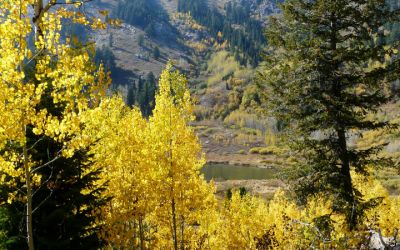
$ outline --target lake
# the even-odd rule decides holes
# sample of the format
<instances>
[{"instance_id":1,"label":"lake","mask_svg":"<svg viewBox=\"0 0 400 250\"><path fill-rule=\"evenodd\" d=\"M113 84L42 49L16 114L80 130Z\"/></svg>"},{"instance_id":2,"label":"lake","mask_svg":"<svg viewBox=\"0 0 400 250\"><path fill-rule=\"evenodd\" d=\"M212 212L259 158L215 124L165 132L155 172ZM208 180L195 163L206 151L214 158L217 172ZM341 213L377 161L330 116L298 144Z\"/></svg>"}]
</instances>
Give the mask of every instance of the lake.
<instances>
[{"instance_id":1,"label":"lake","mask_svg":"<svg viewBox=\"0 0 400 250\"><path fill-rule=\"evenodd\" d=\"M274 178L277 171L273 169L261 168L244 166L240 166L223 164L207 164L200 170L204 175L206 180L212 180L210 179L219 180L248 180L253 179L257 180L270 179Z\"/></svg>"}]
</instances>

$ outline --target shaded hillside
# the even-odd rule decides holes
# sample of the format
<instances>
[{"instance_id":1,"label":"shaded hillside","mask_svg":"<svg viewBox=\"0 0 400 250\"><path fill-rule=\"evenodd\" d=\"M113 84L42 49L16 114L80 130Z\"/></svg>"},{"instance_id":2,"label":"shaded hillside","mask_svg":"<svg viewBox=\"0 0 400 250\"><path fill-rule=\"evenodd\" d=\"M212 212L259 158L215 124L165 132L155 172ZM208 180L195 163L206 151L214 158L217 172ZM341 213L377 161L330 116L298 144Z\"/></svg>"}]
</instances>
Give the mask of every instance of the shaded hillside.
<instances>
[{"instance_id":1,"label":"shaded hillside","mask_svg":"<svg viewBox=\"0 0 400 250\"><path fill-rule=\"evenodd\" d=\"M216 7L217 5L206 0L178 0L178 12L190 13L195 20L206 27L215 38L222 40L227 40L229 44L229 50L234 54L236 59L243 65L249 64L253 66L257 65L261 59L261 51L266 43L263 33L263 24L262 19L258 19L254 18L256 7L264 1L251 2L253 1L226 1L221 10Z\"/></svg>"},{"instance_id":2,"label":"shaded hillside","mask_svg":"<svg viewBox=\"0 0 400 250\"><path fill-rule=\"evenodd\" d=\"M125 23L139 28L143 30L147 35L153 39L162 41L163 42L170 46L176 46L177 41L180 37L180 33L175 28L169 21L169 17L168 14L162 5L160 1L156 0L125 0L118 2L117 7L113 11L115 17L121 20Z\"/></svg>"}]
</instances>

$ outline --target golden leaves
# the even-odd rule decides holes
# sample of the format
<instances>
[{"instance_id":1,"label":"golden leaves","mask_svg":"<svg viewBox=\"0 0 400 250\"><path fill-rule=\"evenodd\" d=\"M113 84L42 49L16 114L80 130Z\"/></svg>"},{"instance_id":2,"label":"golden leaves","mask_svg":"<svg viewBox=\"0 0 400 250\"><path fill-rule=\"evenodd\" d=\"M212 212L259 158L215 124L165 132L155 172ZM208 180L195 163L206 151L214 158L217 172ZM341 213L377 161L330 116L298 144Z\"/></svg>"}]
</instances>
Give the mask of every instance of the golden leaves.
<instances>
[{"instance_id":1,"label":"golden leaves","mask_svg":"<svg viewBox=\"0 0 400 250\"><path fill-rule=\"evenodd\" d=\"M204 165L204 159L199 158L201 149L193 130L188 126L191 116L191 100L186 84L186 79L169 64L160 79L160 91L156 97L156 106L153 114L148 121L144 119L138 110L127 108L121 99L116 97L103 101L99 107L83 115L87 131L97 142L92 148L94 166L104 167L103 180L109 182L109 192L114 198L109 206L103 208L102 218L105 230L101 235L113 246L140 246L139 233L145 234L147 238L155 239L143 243L147 246L170 248L172 243L172 237L175 233L171 231L170 222L174 216L178 224L187 224L178 238L188 242L196 242L200 236L193 227L209 209L215 206L214 189L199 176L199 169ZM148 230L144 231L138 227L139 222L145 224ZM170 212L173 203L174 212Z\"/></svg>"},{"instance_id":2,"label":"golden leaves","mask_svg":"<svg viewBox=\"0 0 400 250\"><path fill-rule=\"evenodd\" d=\"M25 180L21 171L21 151L22 147L27 147L27 126L38 136L48 136L65 144L64 156L71 156L75 150L87 144L83 143L72 144L75 138L80 138L82 122L79 115L84 112L96 106L104 95L110 81L109 75L105 72L103 67L97 68L90 58L91 46L72 46L71 41L61 41L62 22L66 19L74 20L85 25L92 24L82 13L62 8L56 10L44 12L38 22L32 23L29 11L33 2L29 0L15 1L0 1L0 15L3 20L0 24L0 58L1 62L0 67L0 149L6 153L0 156L0 178L4 180L4 176L8 176L7 181L11 186ZM34 49L28 47L29 37L36 37ZM36 175L31 174L32 181L36 184L40 181ZM59 113L54 114L45 107L57 108ZM33 167L38 164L30 157L29 166ZM100 25L96 19L96 26Z\"/></svg>"}]
</instances>

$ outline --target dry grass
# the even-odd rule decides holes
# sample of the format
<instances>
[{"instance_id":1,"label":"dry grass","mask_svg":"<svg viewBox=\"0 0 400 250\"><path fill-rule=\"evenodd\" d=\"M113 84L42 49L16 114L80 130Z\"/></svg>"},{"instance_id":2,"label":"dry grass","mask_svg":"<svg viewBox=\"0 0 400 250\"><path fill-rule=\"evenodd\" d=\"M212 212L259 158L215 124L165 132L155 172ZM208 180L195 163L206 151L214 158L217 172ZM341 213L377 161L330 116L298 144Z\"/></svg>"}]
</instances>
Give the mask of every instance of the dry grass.
<instances>
[{"instance_id":1,"label":"dry grass","mask_svg":"<svg viewBox=\"0 0 400 250\"><path fill-rule=\"evenodd\" d=\"M262 132L266 131L267 125L268 127L266 120L262 118L260 118L256 115L254 114L250 114L240 110L236 110L232 112L224 119L224 124L227 126L233 126L237 128L247 128L261 131Z\"/></svg>"},{"instance_id":2,"label":"dry grass","mask_svg":"<svg viewBox=\"0 0 400 250\"><path fill-rule=\"evenodd\" d=\"M275 192L280 188L285 188L286 186L281 180L275 179L270 179L268 180L232 180L217 182L215 183L217 188L217 193L221 198L225 196L227 190L234 190L239 188L244 187L250 194L266 198L272 197Z\"/></svg>"}]
</instances>

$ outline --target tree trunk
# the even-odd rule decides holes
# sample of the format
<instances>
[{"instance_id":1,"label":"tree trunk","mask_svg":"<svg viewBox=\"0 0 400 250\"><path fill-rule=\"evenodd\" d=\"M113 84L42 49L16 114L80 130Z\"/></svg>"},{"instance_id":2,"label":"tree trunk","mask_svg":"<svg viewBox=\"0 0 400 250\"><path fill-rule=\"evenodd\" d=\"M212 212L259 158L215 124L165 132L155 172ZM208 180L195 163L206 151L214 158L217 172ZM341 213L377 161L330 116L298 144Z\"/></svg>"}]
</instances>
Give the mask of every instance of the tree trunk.
<instances>
[{"instance_id":1,"label":"tree trunk","mask_svg":"<svg viewBox=\"0 0 400 250\"><path fill-rule=\"evenodd\" d=\"M176 199L172 198L172 205L171 203L172 211L172 217L173 229L173 233L174 249L177 250L178 250L178 244L177 235L177 231L176 214L175 200Z\"/></svg>"},{"instance_id":2,"label":"tree trunk","mask_svg":"<svg viewBox=\"0 0 400 250\"><path fill-rule=\"evenodd\" d=\"M351 175L350 170L350 163L349 154L346 137L346 130L340 125L335 129L338 137L338 155L341 162L341 167L340 174L344 177L343 182L343 189L346 201L351 208L350 214L347 215L347 221L349 224L349 229L352 230L356 223L356 218L354 212L354 195L353 191ZM337 23L338 21L335 12L332 12L330 17L331 23L331 48L332 54L335 54L337 49ZM333 92L334 96L338 99L342 99L342 89L343 87L340 81L334 76L333 85L334 87ZM336 60L332 59L332 67L331 71L333 72L337 71L340 67L340 63ZM343 122L342 119L338 113L334 114L337 124L341 124Z\"/></svg>"},{"instance_id":3,"label":"tree trunk","mask_svg":"<svg viewBox=\"0 0 400 250\"><path fill-rule=\"evenodd\" d=\"M349 229L352 230L356 224L357 220L357 216L354 212L354 205L355 199L353 191L352 181L350 169L350 164L346 139L345 131L346 130L342 129L337 130L339 145L341 165L341 173L344 178L343 181L343 185L344 191L346 195L346 201L351 209L350 214L348 214Z\"/></svg>"},{"instance_id":4,"label":"tree trunk","mask_svg":"<svg viewBox=\"0 0 400 250\"><path fill-rule=\"evenodd\" d=\"M184 225L185 221L183 216L181 216L181 224L180 222L181 226L181 245L180 243L181 250L184 250Z\"/></svg>"},{"instance_id":5,"label":"tree trunk","mask_svg":"<svg viewBox=\"0 0 400 250\"><path fill-rule=\"evenodd\" d=\"M39 37L43 37L43 33L41 25L41 17L43 9L43 0L36 0L34 4L34 13L33 22L35 29L35 41L39 41Z\"/></svg>"},{"instance_id":6,"label":"tree trunk","mask_svg":"<svg viewBox=\"0 0 400 250\"><path fill-rule=\"evenodd\" d=\"M23 162L25 172L26 184L27 191L26 195L27 200L26 209L26 220L27 240L29 250L34 250L33 232L32 227L32 193L31 176L29 167L28 152L26 144L23 146L23 150L24 164Z\"/></svg>"},{"instance_id":7,"label":"tree trunk","mask_svg":"<svg viewBox=\"0 0 400 250\"><path fill-rule=\"evenodd\" d=\"M350 172L350 164L348 156L348 152L346 139L345 132L343 129L341 129L337 131L338 135L340 151L340 157L342 165L341 172L346 179L345 180L345 190L352 194L352 184Z\"/></svg>"},{"instance_id":8,"label":"tree trunk","mask_svg":"<svg viewBox=\"0 0 400 250\"><path fill-rule=\"evenodd\" d=\"M24 160L23 163L25 172L26 186L27 190L26 195L26 219L27 241L29 250L34 250L33 228L32 223L32 213L33 209L32 204L33 194L32 190L31 175L29 167L28 151L26 143L23 147L23 156ZM33 5L34 13L33 22L35 29L35 41L39 41L39 37L43 36L43 32L41 26L41 17L43 9L43 0L36 0ZM23 132L26 134L26 125Z\"/></svg>"},{"instance_id":9,"label":"tree trunk","mask_svg":"<svg viewBox=\"0 0 400 250\"><path fill-rule=\"evenodd\" d=\"M140 216L139 221L139 229L140 245L140 249L143 250L145 249L144 231L143 226L143 220Z\"/></svg>"}]
</instances>

